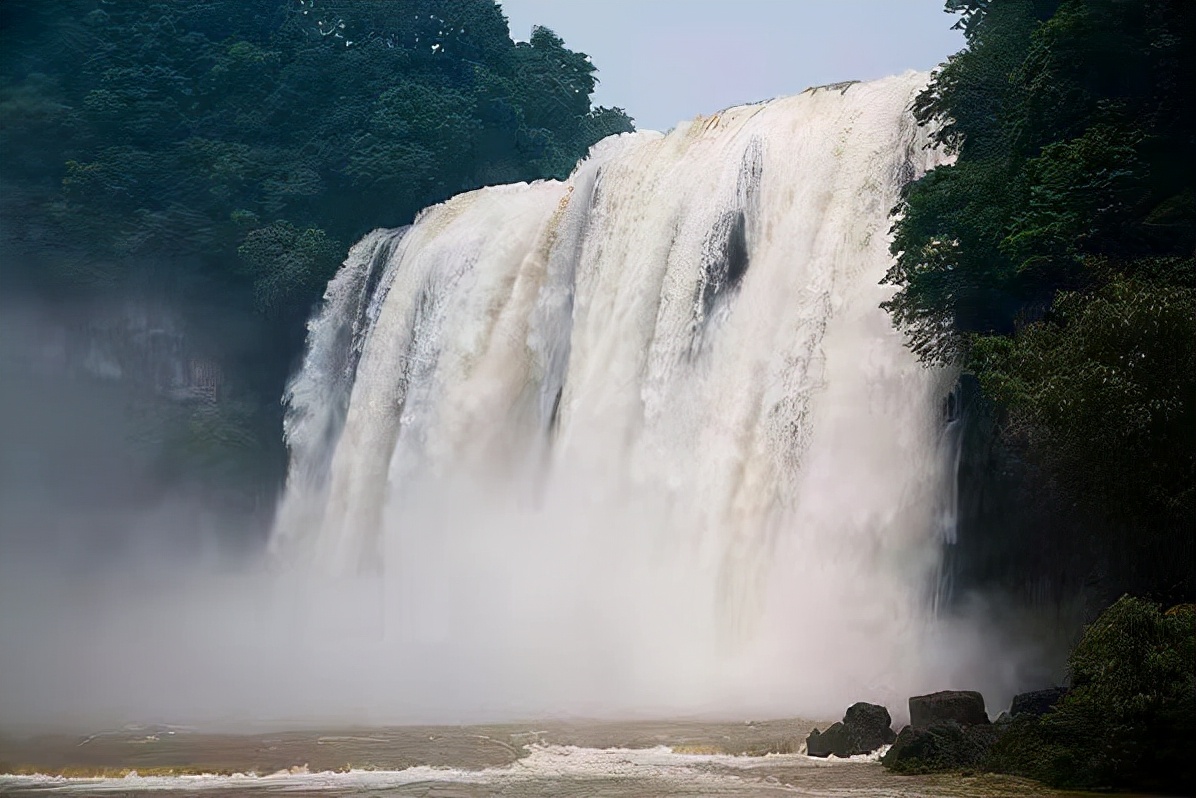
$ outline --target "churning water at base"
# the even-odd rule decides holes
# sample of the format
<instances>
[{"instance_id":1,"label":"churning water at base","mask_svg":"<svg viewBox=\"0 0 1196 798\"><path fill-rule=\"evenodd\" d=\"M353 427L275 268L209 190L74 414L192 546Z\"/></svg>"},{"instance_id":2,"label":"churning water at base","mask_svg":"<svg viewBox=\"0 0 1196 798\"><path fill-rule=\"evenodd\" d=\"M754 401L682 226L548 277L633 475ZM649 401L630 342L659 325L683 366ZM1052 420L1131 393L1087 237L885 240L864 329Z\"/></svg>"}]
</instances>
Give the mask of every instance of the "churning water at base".
<instances>
[{"instance_id":1,"label":"churning water at base","mask_svg":"<svg viewBox=\"0 0 1196 798\"><path fill-rule=\"evenodd\" d=\"M733 707L772 712L835 713L859 698L887 700L898 713L911 689L943 686L929 612L952 466L943 407L953 376L919 366L879 305L892 291L878 284L889 264L887 228L901 188L940 159L907 110L927 76L911 73L874 82L837 85L697 119L667 134L633 133L601 141L567 181L490 187L425 210L407 231L374 231L354 248L310 328L309 354L289 393L290 478L271 545L284 567L357 584L374 581L377 631L395 655L395 689L411 697L450 691L453 706L503 707L515 713L657 711Z\"/></svg>"}]
</instances>

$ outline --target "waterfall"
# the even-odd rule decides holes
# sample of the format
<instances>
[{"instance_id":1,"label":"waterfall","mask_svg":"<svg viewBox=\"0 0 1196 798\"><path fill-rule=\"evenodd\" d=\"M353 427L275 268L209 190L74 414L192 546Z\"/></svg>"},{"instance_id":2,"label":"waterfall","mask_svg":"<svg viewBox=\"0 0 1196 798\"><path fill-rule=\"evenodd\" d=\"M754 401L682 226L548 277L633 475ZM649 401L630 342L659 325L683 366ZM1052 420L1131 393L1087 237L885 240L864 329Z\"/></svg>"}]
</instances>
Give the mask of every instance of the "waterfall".
<instances>
[{"instance_id":1,"label":"waterfall","mask_svg":"<svg viewBox=\"0 0 1196 798\"><path fill-rule=\"evenodd\" d=\"M284 420L284 435L292 456L284 502L280 506L271 546L276 551L287 547L288 534L305 531L321 520L326 498L325 489L333 448L339 438L365 336L375 320L392 279L396 251L407 228L373 231L352 248L344 265L330 283L323 297L323 311L308 324L307 350L301 370L288 385L284 399L288 411Z\"/></svg>"},{"instance_id":2,"label":"waterfall","mask_svg":"<svg viewBox=\"0 0 1196 798\"><path fill-rule=\"evenodd\" d=\"M602 140L567 180L483 188L427 208L405 232L375 231L354 248L309 330L309 353L287 396L290 474L272 545L286 567L323 578L380 580L385 640L396 642L398 682L411 695L456 675L455 689L517 712L728 705L839 712L853 699L906 697L927 679L920 641L932 601L953 453L943 442L942 410L954 376L919 365L879 306L893 291L879 283L890 263L888 227L902 187L941 160L908 110L928 76L911 73L874 82L841 84L695 119L667 133L641 132Z\"/></svg>"}]
</instances>

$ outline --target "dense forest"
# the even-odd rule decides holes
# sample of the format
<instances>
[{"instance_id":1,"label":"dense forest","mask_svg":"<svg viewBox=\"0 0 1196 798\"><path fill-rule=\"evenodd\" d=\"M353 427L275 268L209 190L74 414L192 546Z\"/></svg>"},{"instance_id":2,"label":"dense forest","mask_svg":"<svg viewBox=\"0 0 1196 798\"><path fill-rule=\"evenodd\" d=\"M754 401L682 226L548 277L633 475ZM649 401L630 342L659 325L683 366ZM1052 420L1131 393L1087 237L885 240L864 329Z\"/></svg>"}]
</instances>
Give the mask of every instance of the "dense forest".
<instances>
[{"instance_id":1,"label":"dense forest","mask_svg":"<svg viewBox=\"0 0 1196 798\"><path fill-rule=\"evenodd\" d=\"M68 312L62 357L90 374L93 397L104 390L103 381L124 383L123 436L134 443L133 468L154 484L138 500L151 504L167 492L188 490L233 512L268 518L284 464L279 396L302 348L305 321L352 242L373 227L406 225L420 208L482 185L565 176L595 141L633 127L620 109L591 107L596 67L546 28L535 28L527 42L513 42L502 9L492 0L396 0L364 3L345 0L211 0L143 2L0 0L0 250L5 299L43 296ZM92 471L115 467L118 457L99 456ZM78 461L79 452L65 451L62 461Z\"/></svg>"},{"instance_id":2,"label":"dense forest","mask_svg":"<svg viewBox=\"0 0 1196 798\"><path fill-rule=\"evenodd\" d=\"M1196 590L1192 540L1196 478L1196 115L1189 84L1196 71L1196 5L1174 0L950 0L948 10L959 11L968 46L938 70L914 110L956 160L911 185L898 212L893 250L898 259L887 278L901 290L887 306L922 358L963 365L971 425L961 478L971 507L965 509L962 571L972 580L1032 592L1046 588L1085 589L1102 605L1126 591L1170 601L1191 600Z\"/></svg>"},{"instance_id":3,"label":"dense forest","mask_svg":"<svg viewBox=\"0 0 1196 798\"><path fill-rule=\"evenodd\" d=\"M959 479L962 501L958 544L947 552L960 595L975 589L1042 606L1082 597L1090 624L1069 658L1070 691L1041 717L1019 716L993 729L932 729L906 763L886 757L886 765L911 772L977 768L1029 776L1060 787L1145 789L1190 795L1196 780L1190 752L1196 743L1196 609L1194 529L1196 489L1196 113L1190 82L1196 71L1196 4L1177 0L947 0L947 10L959 13L967 47L938 69L915 105L915 116L956 159L909 186L895 214L892 268L886 279L900 290L886 306L923 360L961 366L964 438Z\"/></svg>"}]
</instances>

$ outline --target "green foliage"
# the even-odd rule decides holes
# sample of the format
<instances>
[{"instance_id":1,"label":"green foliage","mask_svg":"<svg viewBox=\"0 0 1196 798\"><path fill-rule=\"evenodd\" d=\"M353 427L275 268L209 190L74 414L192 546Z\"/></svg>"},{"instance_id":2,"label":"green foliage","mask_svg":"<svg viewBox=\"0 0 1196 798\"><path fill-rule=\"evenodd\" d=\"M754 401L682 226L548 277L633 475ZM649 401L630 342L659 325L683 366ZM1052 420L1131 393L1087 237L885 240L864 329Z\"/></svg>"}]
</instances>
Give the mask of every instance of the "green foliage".
<instances>
[{"instance_id":1,"label":"green foliage","mask_svg":"<svg viewBox=\"0 0 1196 798\"><path fill-rule=\"evenodd\" d=\"M893 250L898 259L887 279L901 289L888 306L898 323L909 331L917 352L930 359L951 359L965 352L969 332L1008 334L1026 314L1040 313L1058 290L1089 289L1101 280L1084 266L1090 256L1189 256L1196 245L1196 215L1192 215L1196 157L1192 142L1196 125L1191 104L1181 101L1196 63L1196 6L1171 0L1130 3L1109 0L1053 2L1010 1L953 5L967 10L967 47L939 70L914 107L919 121L935 126L937 141L958 156L954 165L942 167L911 186L898 209Z\"/></svg>"},{"instance_id":2,"label":"green foliage","mask_svg":"<svg viewBox=\"0 0 1196 798\"><path fill-rule=\"evenodd\" d=\"M43 199L42 214L55 222L57 237L96 259L134 255L193 255L206 278L238 283L237 252L251 235L250 218L283 220L297 228L325 230L331 239L348 241L377 226L401 224L426 205L493 181L562 177L599 137L632 129L628 118L618 109L591 109L594 66L545 28L536 28L529 43L514 44L494 0L288 1L279 0L127 3L74 0L54 6L23 0L5 0L0 22L0 106L7 181L61 188ZM301 317L318 295L309 284L303 290L271 291L271 311ZM65 203L67 213L49 213L55 202Z\"/></svg>"},{"instance_id":3,"label":"green foliage","mask_svg":"<svg viewBox=\"0 0 1196 798\"><path fill-rule=\"evenodd\" d=\"M528 44L513 43L499 8L489 0L361 2L156 2L116 4L75 0L51 15L37 3L6 0L5 58L0 95L5 120L0 140L21 170L45 183L59 178L69 210L58 233L94 254L201 252L208 272L224 280L248 230L223 223L235 212L326 230L336 240L350 240L374 226L400 224L426 205L491 181L564 176L599 136L631 129L630 120L618 110L590 108L594 68L584 54L571 52L550 30L537 28ZM292 311L301 314L318 295L296 291Z\"/></svg>"},{"instance_id":4,"label":"green foliage","mask_svg":"<svg viewBox=\"0 0 1196 798\"><path fill-rule=\"evenodd\" d=\"M350 242L374 227L407 224L420 208L481 185L564 176L600 137L633 129L620 109L592 108L595 66L546 28L536 28L529 43L512 42L501 8L492 0L153 0L114 3L107 0L0 0L0 215L5 256L0 270L48 293L161 292L181 306L221 305L232 315L223 324L257 331L253 343L228 353L228 377L238 392L253 397L261 425L277 425L277 399L302 343L303 323ZM189 321L198 338L221 338L207 312L196 311ZM280 437L263 427L255 432L262 441ZM267 319L258 326L237 314Z\"/></svg>"},{"instance_id":5,"label":"green foliage","mask_svg":"<svg viewBox=\"0 0 1196 798\"><path fill-rule=\"evenodd\" d=\"M253 279L253 294L255 307L264 314L273 315L295 304L297 298L309 297L320 291L334 273L344 250L344 245L329 238L323 230L309 228L301 231L283 220L272 225L250 231L238 251Z\"/></svg>"},{"instance_id":6,"label":"green foliage","mask_svg":"<svg viewBox=\"0 0 1196 798\"><path fill-rule=\"evenodd\" d=\"M997 403L1005 440L1047 484L1037 488L1090 528L1091 569L1113 589L1184 597L1196 589L1196 579L1175 561L1192 555L1190 527L1196 471L1194 254L1196 250L1196 108L1187 98L1196 68L1196 4L1170 0L950 0L948 10L959 11L968 46L939 69L915 104L915 115L957 159L909 186L895 213L893 251L897 259L886 279L900 289L886 306L919 355L929 361L956 361L977 378L986 398Z\"/></svg>"},{"instance_id":7,"label":"green foliage","mask_svg":"<svg viewBox=\"0 0 1196 798\"><path fill-rule=\"evenodd\" d=\"M1051 464L1051 471L1068 484L1072 495L1103 496L1102 507L1108 514L1128 520L1157 514L1156 522L1191 517L1196 480L1196 461L1175 454L1196 449L1196 348L1196 289L1171 283L1118 277L1091 293L1062 293L1056 298L1049 319L1024 327L1012 336L977 337L972 355L984 390L1010 410L1013 427ZM1128 481L1126 476L1136 470L1146 470Z\"/></svg>"},{"instance_id":8,"label":"green foliage","mask_svg":"<svg viewBox=\"0 0 1196 798\"><path fill-rule=\"evenodd\" d=\"M1139 131L1098 122L1077 138L1046 145L1039 156L1025 163L1025 205L1012 216L1009 233L1000 243L1000 248L1023 274L1056 263L1075 263L1088 251L1103 249L1102 243L1120 239L1134 223L1137 206L1150 192L1144 181L1144 167L1138 154L1143 138Z\"/></svg>"},{"instance_id":9,"label":"green foliage","mask_svg":"<svg viewBox=\"0 0 1196 798\"><path fill-rule=\"evenodd\" d=\"M994 747L985 763L990 769L1035 778L1057 787L1096 789L1117 788L1187 792L1196 784L1196 768L1190 755L1196 744L1196 608L1189 604L1163 613L1156 604L1125 596L1108 609L1087 630L1069 659L1072 689L1055 708L1040 718L1018 718Z\"/></svg>"},{"instance_id":10,"label":"green foliage","mask_svg":"<svg viewBox=\"0 0 1196 798\"><path fill-rule=\"evenodd\" d=\"M997 728L989 724L964 727L954 723L943 723L924 729L904 728L890 750L880 759L885 768L894 772L909 775L972 769L982 764L999 733Z\"/></svg>"}]
</instances>

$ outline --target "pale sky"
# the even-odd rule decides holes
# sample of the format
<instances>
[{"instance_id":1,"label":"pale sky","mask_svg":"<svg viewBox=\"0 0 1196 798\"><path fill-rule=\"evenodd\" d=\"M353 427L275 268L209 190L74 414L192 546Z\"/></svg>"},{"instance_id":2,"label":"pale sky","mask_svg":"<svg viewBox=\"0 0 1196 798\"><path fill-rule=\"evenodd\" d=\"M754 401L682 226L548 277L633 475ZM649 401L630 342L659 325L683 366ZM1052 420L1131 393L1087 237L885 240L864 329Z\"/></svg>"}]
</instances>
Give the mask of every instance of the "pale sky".
<instances>
[{"instance_id":1,"label":"pale sky","mask_svg":"<svg viewBox=\"0 0 1196 798\"><path fill-rule=\"evenodd\" d=\"M800 92L809 86L854 79L867 80L914 69L929 70L964 45L961 33L950 29L958 17L943 12L943 0L499 0L509 20L512 38L527 41L534 23L552 28L572 50L588 53L599 70L595 104L624 107L641 129L667 130L679 121L732 106Z\"/></svg>"}]
</instances>

